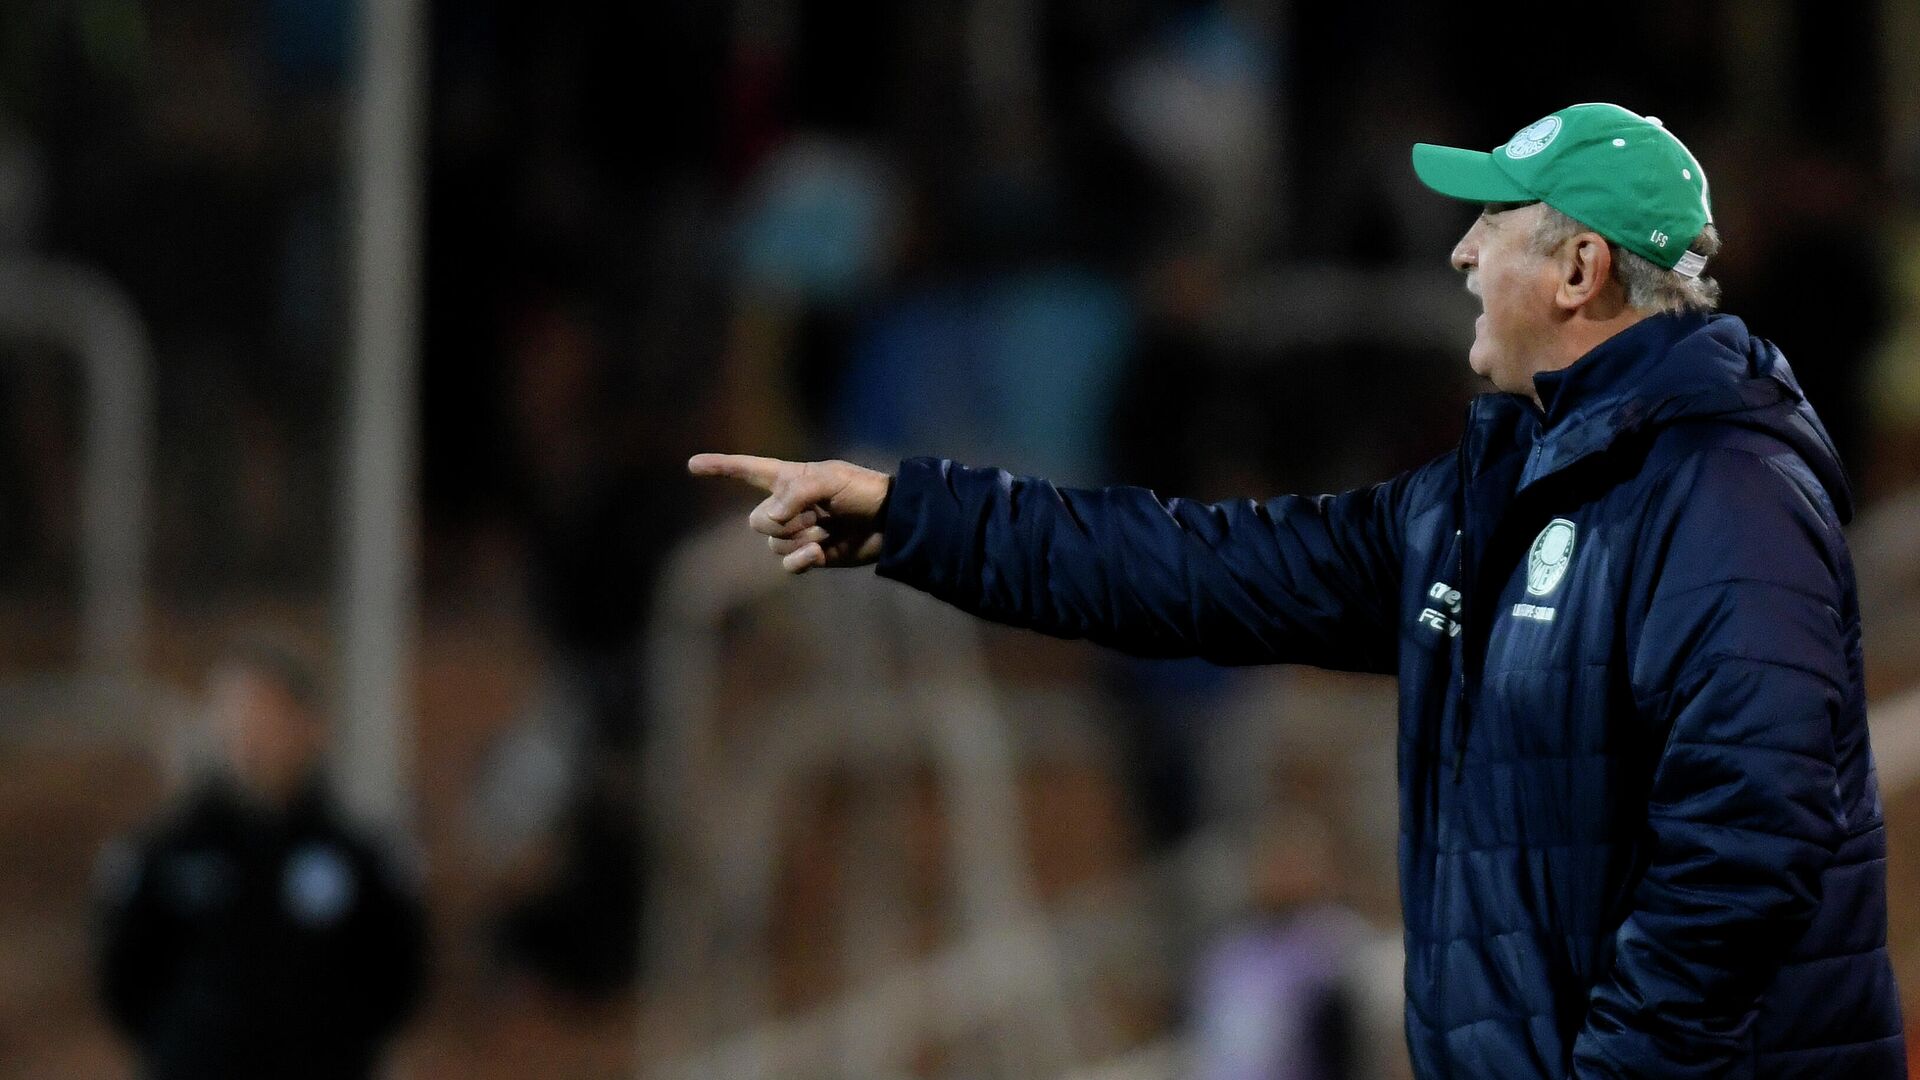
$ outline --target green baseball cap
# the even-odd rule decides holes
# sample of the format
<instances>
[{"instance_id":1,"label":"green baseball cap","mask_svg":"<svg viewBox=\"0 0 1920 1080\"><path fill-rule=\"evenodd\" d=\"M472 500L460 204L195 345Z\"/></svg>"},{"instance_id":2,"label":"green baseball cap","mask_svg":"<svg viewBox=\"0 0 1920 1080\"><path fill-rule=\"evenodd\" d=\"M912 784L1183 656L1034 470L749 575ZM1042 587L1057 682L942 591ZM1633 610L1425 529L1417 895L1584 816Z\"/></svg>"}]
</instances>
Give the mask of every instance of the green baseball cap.
<instances>
[{"instance_id":1,"label":"green baseball cap","mask_svg":"<svg viewBox=\"0 0 1920 1080\"><path fill-rule=\"evenodd\" d=\"M1706 260L1686 249L1712 218L1706 174L1693 154L1654 117L1643 116L1615 104L1589 103L1564 108L1525 127L1490 152L1419 143L1412 150L1412 165L1421 182L1445 196L1476 202L1544 202L1631 252L1690 277L1699 276Z\"/></svg>"}]
</instances>

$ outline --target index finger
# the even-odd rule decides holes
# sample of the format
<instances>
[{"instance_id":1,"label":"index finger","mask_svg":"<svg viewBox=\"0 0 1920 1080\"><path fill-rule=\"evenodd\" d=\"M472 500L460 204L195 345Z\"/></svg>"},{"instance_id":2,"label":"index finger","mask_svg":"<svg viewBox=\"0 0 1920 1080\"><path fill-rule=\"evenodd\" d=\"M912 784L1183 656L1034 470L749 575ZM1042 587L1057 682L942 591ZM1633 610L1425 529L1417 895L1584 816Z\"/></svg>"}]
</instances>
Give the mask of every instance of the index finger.
<instances>
[{"instance_id":1,"label":"index finger","mask_svg":"<svg viewBox=\"0 0 1920 1080\"><path fill-rule=\"evenodd\" d=\"M701 453L689 458L688 469L694 476L721 477L739 480L752 485L761 490L769 492L780 475L791 463L778 459L746 455L711 453Z\"/></svg>"}]
</instances>

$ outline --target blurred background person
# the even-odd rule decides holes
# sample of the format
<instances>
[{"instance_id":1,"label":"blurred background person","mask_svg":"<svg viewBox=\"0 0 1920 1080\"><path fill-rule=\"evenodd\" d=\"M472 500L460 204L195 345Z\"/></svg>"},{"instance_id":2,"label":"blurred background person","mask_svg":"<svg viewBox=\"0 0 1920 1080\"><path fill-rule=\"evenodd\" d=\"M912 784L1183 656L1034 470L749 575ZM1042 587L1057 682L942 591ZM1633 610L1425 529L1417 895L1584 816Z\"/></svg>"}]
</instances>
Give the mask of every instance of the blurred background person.
<instances>
[{"instance_id":1,"label":"blurred background person","mask_svg":"<svg viewBox=\"0 0 1920 1080\"><path fill-rule=\"evenodd\" d=\"M145 1075L153 1080L356 1080L373 1075L383 1047L414 1009L420 997L426 940L421 900L372 838L346 822L327 792L321 761L328 741L315 671L292 646L255 636L230 647L208 678L208 719L220 758L144 835L112 845L102 856L98 902L100 992L113 1022L137 1049Z\"/></svg>"},{"instance_id":2,"label":"blurred background person","mask_svg":"<svg viewBox=\"0 0 1920 1080\"><path fill-rule=\"evenodd\" d=\"M1298 808L1275 807L1260 819L1250 842L1248 907L1202 950L1193 988L1194 1080L1348 1080L1361 1074L1356 1062L1358 1030L1355 996L1349 985L1369 936L1365 922L1339 900L1337 857L1326 822Z\"/></svg>"}]
</instances>

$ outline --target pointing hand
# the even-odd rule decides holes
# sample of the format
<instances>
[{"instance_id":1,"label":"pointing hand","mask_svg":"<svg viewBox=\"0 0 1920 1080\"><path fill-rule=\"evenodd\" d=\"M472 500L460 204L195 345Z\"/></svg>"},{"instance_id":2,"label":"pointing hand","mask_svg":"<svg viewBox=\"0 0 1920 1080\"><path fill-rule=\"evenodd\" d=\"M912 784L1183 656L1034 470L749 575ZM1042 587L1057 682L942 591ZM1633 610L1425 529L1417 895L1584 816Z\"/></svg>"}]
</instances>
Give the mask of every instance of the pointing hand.
<instances>
[{"instance_id":1,"label":"pointing hand","mask_svg":"<svg viewBox=\"0 0 1920 1080\"><path fill-rule=\"evenodd\" d=\"M687 464L692 475L725 477L745 482L767 494L748 516L749 527L767 537L768 545L789 572L799 574L816 567L860 566L877 560L882 546L880 515L893 477L840 460L803 463L744 455L705 453L693 456Z\"/></svg>"}]
</instances>

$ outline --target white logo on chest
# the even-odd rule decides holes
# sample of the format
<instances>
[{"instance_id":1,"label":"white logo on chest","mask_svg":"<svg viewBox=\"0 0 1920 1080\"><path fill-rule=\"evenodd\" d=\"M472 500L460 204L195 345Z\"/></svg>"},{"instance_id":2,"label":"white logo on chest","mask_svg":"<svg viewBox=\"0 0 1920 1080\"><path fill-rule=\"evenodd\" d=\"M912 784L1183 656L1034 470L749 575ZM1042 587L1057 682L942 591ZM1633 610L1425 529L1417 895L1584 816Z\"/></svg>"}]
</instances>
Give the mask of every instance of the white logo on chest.
<instances>
[{"instance_id":1,"label":"white logo on chest","mask_svg":"<svg viewBox=\"0 0 1920 1080\"><path fill-rule=\"evenodd\" d=\"M1546 596L1552 593L1561 583L1573 554L1577 529L1573 522L1557 517L1545 527L1535 540L1529 552L1527 566L1527 593L1534 596Z\"/></svg>"},{"instance_id":2,"label":"white logo on chest","mask_svg":"<svg viewBox=\"0 0 1920 1080\"><path fill-rule=\"evenodd\" d=\"M1460 634L1462 627L1458 619L1462 609L1462 594L1443 581L1437 581L1429 588L1428 597L1441 607L1427 607L1421 612L1416 621L1432 630L1454 638Z\"/></svg>"}]
</instances>

